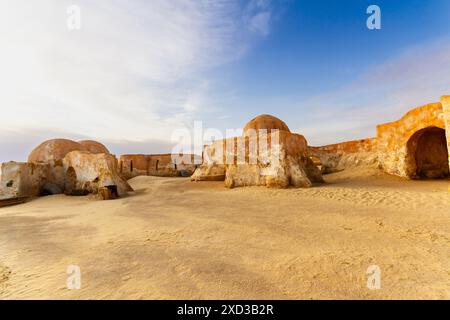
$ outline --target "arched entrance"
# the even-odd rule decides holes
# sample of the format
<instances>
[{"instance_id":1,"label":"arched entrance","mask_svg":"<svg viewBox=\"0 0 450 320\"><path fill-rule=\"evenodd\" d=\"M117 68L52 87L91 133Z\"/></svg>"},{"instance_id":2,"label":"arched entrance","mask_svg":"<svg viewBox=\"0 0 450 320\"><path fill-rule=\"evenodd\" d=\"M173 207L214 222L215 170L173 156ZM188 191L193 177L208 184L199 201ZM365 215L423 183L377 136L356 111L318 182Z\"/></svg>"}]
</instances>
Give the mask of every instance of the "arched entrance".
<instances>
[{"instance_id":1,"label":"arched entrance","mask_svg":"<svg viewBox=\"0 0 450 320\"><path fill-rule=\"evenodd\" d=\"M449 175L449 166L448 153L445 130L437 127L429 127L418 131L410 138L407 145L409 174L411 178L420 179L428 178L435 179L447 178Z\"/></svg>"}]
</instances>

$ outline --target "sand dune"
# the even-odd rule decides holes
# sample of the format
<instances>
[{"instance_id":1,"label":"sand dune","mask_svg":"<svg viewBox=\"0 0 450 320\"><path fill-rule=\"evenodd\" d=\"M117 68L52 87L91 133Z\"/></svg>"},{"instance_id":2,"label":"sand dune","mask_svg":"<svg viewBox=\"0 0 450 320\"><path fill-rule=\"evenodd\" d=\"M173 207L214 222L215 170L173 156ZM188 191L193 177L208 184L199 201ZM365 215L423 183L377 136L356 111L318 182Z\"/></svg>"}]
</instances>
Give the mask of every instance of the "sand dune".
<instances>
[{"instance_id":1,"label":"sand dune","mask_svg":"<svg viewBox=\"0 0 450 320\"><path fill-rule=\"evenodd\" d=\"M183 178L138 177L129 181L136 192L129 197L111 201L96 201L87 197L69 197L61 195L36 199L25 204L0 209L0 298L105 299L343 299L450 298L450 204L449 181L408 181L385 175L375 169L363 168L325 176L327 184L307 189L280 190L257 187L226 189L221 182L205 182L193 183ZM67 265L80 265L83 282L79 291L66 289ZM378 265L382 272L382 289L368 290L366 270L371 265Z\"/></svg>"}]
</instances>

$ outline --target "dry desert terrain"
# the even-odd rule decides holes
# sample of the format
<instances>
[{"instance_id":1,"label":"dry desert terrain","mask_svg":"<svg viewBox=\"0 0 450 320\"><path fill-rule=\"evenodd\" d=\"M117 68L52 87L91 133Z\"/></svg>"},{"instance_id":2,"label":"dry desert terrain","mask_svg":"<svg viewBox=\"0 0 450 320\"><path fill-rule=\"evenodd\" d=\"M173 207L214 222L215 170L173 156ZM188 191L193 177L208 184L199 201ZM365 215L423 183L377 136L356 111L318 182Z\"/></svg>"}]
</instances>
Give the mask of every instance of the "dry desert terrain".
<instances>
[{"instance_id":1,"label":"dry desert terrain","mask_svg":"<svg viewBox=\"0 0 450 320\"><path fill-rule=\"evenodd\" d=\"M305 189L271 189L260 187L226 189L221 182L191 182L186 178L136 177L129 182L136 191L128 197L111 201L97 201L87 197L72 197L61 195L38 198L24 204L0 209L0 298L5 299L317 299L450 299L450 202L449 181L408 181L385 175L375 169L365 168L346 171L325 176L327 184ZM78 265L81 270L81 290L67 290L67 265ZM381 273L381 290L369 290L366 285L367 279L366 270L371 265L379 265Z\"/></svg>"}]
</instances>

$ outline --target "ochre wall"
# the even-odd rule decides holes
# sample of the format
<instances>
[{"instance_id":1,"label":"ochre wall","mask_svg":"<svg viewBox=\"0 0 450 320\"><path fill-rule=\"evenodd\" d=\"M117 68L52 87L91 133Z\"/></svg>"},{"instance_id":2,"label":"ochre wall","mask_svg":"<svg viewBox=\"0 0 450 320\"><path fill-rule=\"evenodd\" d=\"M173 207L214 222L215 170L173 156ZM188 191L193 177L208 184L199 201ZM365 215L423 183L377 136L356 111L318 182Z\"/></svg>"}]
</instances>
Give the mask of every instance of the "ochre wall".
<instances>
[{"instance_id":1,"label":"ochre wall","mask_svg":"<svg viewBox=\"0 0 450 320\"><path fill-rule=\"evenodd\" d=\"M47 180L51 169L49 164L24 163L14 162L7 162L0 165L0 199L4 198L27 197L38 196L43 186Z\"/></svg>"},{"instance_id":2,"label":"ochre wall","mask_svg":"<svg viewBox=\"0 0 450 320\"><path fill-rule=\"evenodd\" d=\"M432 103L414 109L410 111L397 121L384 124L377 126L378 152L378 157L381 167L388 173L403 177L410 178L415 174L415 168L413 160L408 152L408 142L415 133L423 129L431 127L435 127L444 129L445 127L443 108L441 103Z\"/></svg>"},{"instance_id":3,"label":"ochre wall","mask_svg":"<svg viewBox=\"0 0 450 320\"><path fill-rule=\"evenodd\" d=\"M375 165L377 162L377 138L369 138L367 139L350 141L319 147L309 147L310 156L316 157L320 159L321 169L323 173L329 173L360 165Z\"/></svg>"},{"instance_id":4,"label":"ochre wall","mask_svg":"<svg viewBox=\"0 0 450 320\"><path fill-rule=\"evenodd\" d=\"M119 173L123 175L125 179L129 179L141 175L146 175L148 174L147 170L148 166L148 156L143 154L134 154L132 155L124 155L120 156L119 161Z\"/></svg>"},{"instance_id":5,"label":"ochre wall","mask_svg":"<svg viewBox=\"0 0 450 320\"><path fill-rule=\"evenodd\" d=\"M192 174L196 167L194 163L195 155L183 155L180 157L187 161L173 160L177 158L171 154L155 154L153 155L137 154L131 155L122 155L119 159L119 171L126 179L130 179L134 177L143 175L160 176L179 176L181 171L185 171Z\"/></svg>"}]
</instances>

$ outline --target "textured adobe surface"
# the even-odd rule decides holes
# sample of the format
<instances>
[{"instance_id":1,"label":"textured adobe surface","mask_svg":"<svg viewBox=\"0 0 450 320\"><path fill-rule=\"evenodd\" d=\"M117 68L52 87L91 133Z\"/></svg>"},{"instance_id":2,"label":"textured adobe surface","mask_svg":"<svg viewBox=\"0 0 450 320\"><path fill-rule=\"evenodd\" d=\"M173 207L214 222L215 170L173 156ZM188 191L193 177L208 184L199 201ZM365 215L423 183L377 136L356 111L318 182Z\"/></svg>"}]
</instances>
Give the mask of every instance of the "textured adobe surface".
<instances>
[{"instance_id":1,"label":"textured adobe surface","mask_svg":"<svg viewBox=\"0 0 450 320\"><path fill-rule=\"evenodd\" d=\"M75 195L92 193L96 194L105 189L114 190L117 196L124 196L127 192L132 190L128 183L119 174L117 166L117 159L113 156L109 154L95 154L84 151L72 151L63 160L63 165L65 173L65 193L71 195Z\"/></svg>"},{"instance_id":2,"label":"textured adobe surface","mask_svg":"<svg viewBox=\"0 0 450 320\"><path fill-rule=\"evenodd\" d=\"M319 147L309 147L309 152L312 157L317 157L320 161L321 169L322 173L330 173L362 165L376 165L378 161L377 148L377 140L373 138L345 142Z\"/></svg>"},{"instance_id":3,"label":"textured adobe surface","mask_svg":"<svg viewBox=\"0 0 450 320\"><path fill-rule=\"evenodd\" d=\"M90 140L84 140L79 142L85 149L85 150L91 153L97 154L101 153L110 154L109 150L101 143L96 141Z\"/></svg>"},{"instance_id":4,"label":"textured adobe surface","mask_svg":"<svg viewBox=\"0 0 450 320\"><path fill-rule=\"evenodd\" d=\"M380 166L388 173L408 178L414 178L418 177L417 170L417 144L421 135L425 133L429 130L436 130L436 128L444 129L445 127L443 108L441 103L434 103L419 107L410 111L397 121L384 124L377 126L378 152L379 156ZM425 147L420 147L419 151L426 151ZM419 160L422 156L419 153Z\"/></svg>"},{"instance_id":5,"label":"textured adobe surface","mask_svg":"<svg viewBox=\"0 0 450 320\"><path fill-rule=\"evenodd\" d=\"M260 115L254 118L245 125L243 131L246 136L249 131L253 129L257 132L260 130L266 130L267 134L271 132L271 130L280 130L290 132L290 130L286 124L281 120L273 116L264 114L265 115Z\"/></svg>"},{"instance_id":6,"label":"textured adobe surface","mask_svg":"<svg viewBox=\"0 0 450 320\"><path fill-rule=\"evenodd\" d=\"M128 155L121 155L119 159L119 171L127 180L137 176L161 176L172 177L179 176L183 174L191 176L196 168L194 162L195 156L190 154L179 155L165 154L155 154L151 155L139 154L132 154Z\"/></svg>"},{"instance_id":7,"label":"textured adobe surface","mask_svg":"<svg viewBox=\"0 0 450 320\"><path fill-rule=\"evenodd\" d=\"M252 120L244 127L244 136L216 141L204 148L203 157L203 163L194 173L192 177L193 181L225 180L225 184L228 188L247 186L263 186L281 188L286 188L290 186L299 187L310 187L315 182L324 182L319 170L310 159L306 139L301 135L291 133L285 123L273 116L261 115Z\"/></svg>"},{"instance_id":8,"label":"textured adobe surface","mask_svg":"<svg viewBox=\"0 0 450 320\"><path fill-rule=\"evenodd\" d=\"M85 147L79 143L71 140L65 139L54 139L52 140L48 140L42 143L33 150L30 154L28 158L28 162L32 162L39 163L37 162L48 163L62 160L66 155L68 153L72 151L86 151Z\"/></svg>"}]
</instances>

